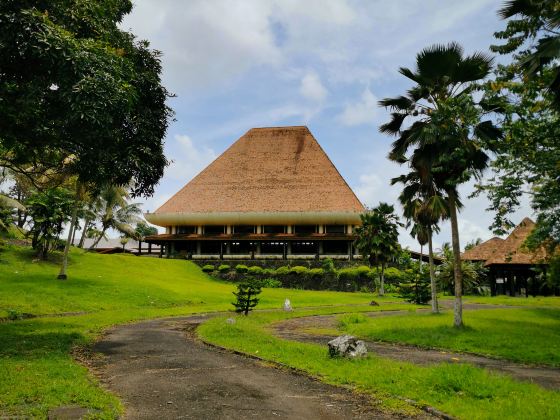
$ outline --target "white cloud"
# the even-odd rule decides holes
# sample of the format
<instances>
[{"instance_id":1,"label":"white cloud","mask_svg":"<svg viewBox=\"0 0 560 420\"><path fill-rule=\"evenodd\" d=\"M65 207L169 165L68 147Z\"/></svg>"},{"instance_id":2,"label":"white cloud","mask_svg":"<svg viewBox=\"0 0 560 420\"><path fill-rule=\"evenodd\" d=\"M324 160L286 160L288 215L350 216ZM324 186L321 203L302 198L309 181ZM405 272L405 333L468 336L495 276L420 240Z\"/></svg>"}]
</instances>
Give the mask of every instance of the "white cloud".
<instances>
[{"instance_id":1,"label":"white cloud","mask_svg":"<svg viewBox=\"0 0 560 420\"><path fill-rule=\"evenodd\" d=\"M326 88L323 85L318 75L314 72L309 72L302 78L300 88L300 93L307 99L318 102L322 102L326 97L328 93Z\"/></svg>"},{"instance_id":2,"label":"white cloud","mask_svg":"<svg viewBox=\"0 0 560 420\"><path fill-rule=\"evenodd\" d=\"M369 174L363 174L359 176L359 183L356 187L352 188L362 203L367 207L372 207L378 204L379 201L384 201L382 196L382 192L384 184L379 176L374 173Z\"/></svg>"},{"instance_id":3,"label":"white cloud","mask_svg":"<svg viewBox=\"0 0 560 420\"><path fill-rule=\"evenodd\" d=\"M361 98L358 102L346 104L342 113L338 116L338 120L343 124L349 126L355 126L365 124L373 124L378 113L378 98L371 92L369 88L366 88L362 93Z\"/></svg>"},{"instance_id":4,"label":"white cloud","mask_svg":"<svg viewBox=\"0 0 560 420\"><path fill-rule=\"evenodd\" d=\"M174 160L165 172L165 178L173 180L181 181L185 183L189 181L217 157L215 152L211 149L205 146L195 144L191 138L187 135L176 135L174 138L175 142L170 145L169 149L174 149L166 154Z\"/></svg>"}]
</instances>

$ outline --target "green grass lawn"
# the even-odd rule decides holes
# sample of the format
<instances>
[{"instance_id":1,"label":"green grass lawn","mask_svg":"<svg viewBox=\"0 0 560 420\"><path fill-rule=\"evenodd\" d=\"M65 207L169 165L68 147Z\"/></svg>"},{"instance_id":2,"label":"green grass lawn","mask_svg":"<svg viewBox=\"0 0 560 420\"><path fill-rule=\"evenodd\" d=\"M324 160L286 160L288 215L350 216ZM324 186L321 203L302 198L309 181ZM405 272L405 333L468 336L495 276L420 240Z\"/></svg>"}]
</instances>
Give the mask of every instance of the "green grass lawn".
<instances>
[{"instance_id":1,"label":"green grass lawn","mask_svg":"<svg viewBox=\"0 0 560 420\"><path fill-rule=\"evenodd\" d=\"M496 309L464 311L465 328L459 329L452 327L452 310L441 314L422 313L376 318L369 318L362 315L355 316L340 316L339 320L341 331L369 339L412 344L427 347L474 353L526 363L560 366L560 309L550 308L513 308L509 309Z\"/></svg>"},{"instance_id":2,"label":"green grass lawn","mask_svg":"<svg viewBox=\"0 0 560 420\"><path fill-rule=\"evenodd\" d=\"M232 309L234 285L213 280L192 263L182 260L162 260L155 258L142 258L126 255L100 255L73 250L70 260L69 281L57 281L58 265L50 262L34 262L30 250L10 246L0 251L0 317L6 317L10 311L42 315L76 312L86 314L60 317L46 317L0 323L0 415L13 415L45 417L49 408L65 405L76 405L99 409L101 417L112 418L122 409L118 399L103 390L85 368L76 363L71 355L73 347L90 344L104 329L112 325L143 319ZM289 298L296 308L306 306L325 306L324 312L359 311L370 310L371 295L355 293L319 292L279 289L264 289L259 308L281 308L285 298ZM396 299L388 297L378 300L382 303ZM343 310L339 305L354 305Z\"/></svg>"},{"instance_id":3,"label":"green grass lawn","mask_svg":"<svg viewBox=\"0 0 560 420\"><path fill-rule=\"evenodd\" d=\"M289 314L276 313L257 313L247 317L238 317L238 321L233 325L225 322L225 317L213 319L202 325L198 330L200 336L213 343L297 368L319 377L326 382L342 385L350 385L370 393L385 406L398 410L409 410L398 397L411 398L420 403L431 405L451 415L466 419L543 419L560 418L560 393L545 390L535 385L516 381L504 375L489 372L483 369L464 364L443 364L427 367L382 358L370 354L367 358L355 360L328 357L326 346L287 341L273 337L268 328L271 323L293 316L303 316L314 312Z\"/></svg>"},{"instance_id":4,"label":"green grass lawn","mask_svg":"<svg viewBox=\"0 0 560 420\"><path fill-rule=\"evenodd\" d=\"M207 276L194 264L186 261L136 257L127 255L99 255L73 250L70 257L69 281L57 281L58 265L51 262L34 262L30 250L9 246L0 251L0 318L12 313L28 313L42 317L0 323L0 416L19 416L45 418L49 408L65 405L76 405L99 410L98 418L114 418L123 411L118 398L103 390L92 375L72 357L72 350L92 343L108 326L144 319L232 309L234 286ZM468 366L440 366L436 368L426 368L371 357L366 360L352 362L326 359L324 351L320 347L287 342L273 338L265 329L269 323L286 316L402 309L415 309L391 296L379 298L370 294L273 289L263 289L259 309L281 308L285 298L289 298L296 309L294 313L262 312L241 320L229 330L221 321L214 321L204 326L201 333L221 344L283 362L324 377L329 382L353 385L374 393L381 398L384 407L405 409L406 405L394 395L408 397L431 403L441 409L468 418L476 418L466 413L468 404L476 404L477 410L487 409L492 414L503 408L506 417L517 410L537 418L545 416L558 418L558 393L549 392ZM535 315L528 322L544 321L546 312L527 310ZM465 315L468 326L475 327L470 312ZM367 306L372 298L381 303L380 307ZM53 316L64 313L79 313L71 316ZM547 409L543 408L544 400L551 401ZM548 302L537 306L554 306L553 302ZM503 396L511 392L508 402ZM308 311L304 307L320 307ZM441 322L451 324L441 316ZM494 329L493 323L486 327Z\"/></svg>"}]
</instances>

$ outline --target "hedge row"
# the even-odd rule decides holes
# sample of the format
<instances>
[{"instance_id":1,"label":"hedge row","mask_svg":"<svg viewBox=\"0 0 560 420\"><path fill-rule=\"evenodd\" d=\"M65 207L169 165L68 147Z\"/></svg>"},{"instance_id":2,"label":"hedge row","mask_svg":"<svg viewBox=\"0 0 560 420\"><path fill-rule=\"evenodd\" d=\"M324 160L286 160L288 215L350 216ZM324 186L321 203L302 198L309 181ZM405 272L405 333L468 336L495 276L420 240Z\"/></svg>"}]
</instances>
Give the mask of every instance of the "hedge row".
<instances>
[{"instance_id":1,"label":"hedge row","mask_svg":"<svg viewBox=\"0 0 560 420\"><path fill-rule=\"evenodd\" d=\"M272 284L278 284L282 287L303 289L322 290L355 291L371 291L375 289L378 282L378 271L363 265L335 270L331 262L325 260L322 268L310 268L303 266L281 266L275 269L262 267L254 265L250 266L239 264L233 267L224 263L218 266L208 264L201 267L204 272L211 273L227 281L238 282L250 278L265 280ZM412 273L408 270L402 271L393 267L385 269L385 281L387 291L392 291L399 283L411 281Z\"/></svg>"}]
</instances>

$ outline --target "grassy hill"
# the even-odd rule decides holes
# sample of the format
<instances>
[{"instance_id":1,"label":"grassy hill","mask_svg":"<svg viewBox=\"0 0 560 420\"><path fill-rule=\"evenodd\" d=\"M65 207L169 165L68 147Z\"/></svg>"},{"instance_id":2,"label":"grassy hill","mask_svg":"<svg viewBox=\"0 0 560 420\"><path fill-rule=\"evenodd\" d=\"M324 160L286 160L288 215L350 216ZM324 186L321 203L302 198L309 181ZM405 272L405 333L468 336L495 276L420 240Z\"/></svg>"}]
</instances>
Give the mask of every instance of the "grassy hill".
<instances>
[{"instance_id":1,"label":"grassy hill","mask_svg":"<svg viewBox=\"0 0 560 420\"><path fill-rule=\"evenodd\" d=\"M69 281L60 281L55 278L59 268L54 255L54 261L48 262L35 261L30 249L12 246L0 249L0 316L31 314L38 317L23 320L0 322L0 416L27 416L44 418L50 408L66 405L76 405L100 410L98 415L103 418L115 418L121 409L119 400L101 388L84 367L75 362L72 353L93 341L103 330L112 325L142 319L205 312L231 310L233 285L214 280L202 272L199 267L188 261L138 257L127 255L100 255L73 249L70 256ZM322 292L279 289L264 289L259 308L281 308L285 298L290 298L295 308L307 306L325 306L324 311L341 311L334 305L357 305L343 310L368 310L372 295L357 293ZM392 298L381 299L382 305ZM400 307L387 303L387 307Z\"/></svg>"}]
</instances>

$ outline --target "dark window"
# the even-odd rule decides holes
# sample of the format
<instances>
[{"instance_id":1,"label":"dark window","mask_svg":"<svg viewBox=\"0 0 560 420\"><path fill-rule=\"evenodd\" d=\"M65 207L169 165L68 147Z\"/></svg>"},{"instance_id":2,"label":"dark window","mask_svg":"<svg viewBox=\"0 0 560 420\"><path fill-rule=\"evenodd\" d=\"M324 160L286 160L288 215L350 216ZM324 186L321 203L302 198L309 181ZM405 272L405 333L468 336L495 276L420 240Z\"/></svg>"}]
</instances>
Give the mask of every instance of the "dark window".
<instances>
[{"instance_id":1,"label":"dark window","mask_svg":"<svg viewBox=\"0 0 560 420\"><path fill-rule=\"evenodd\" d=\"M197 249L195 241L176 241L175 244L175 250L179 252L186 253L190 252L191 253L195 254Z\"/></svg>"},{"instance_id":2,"label":"dark window","mask_svg":"<svg viewBox=\"0 0 560 420\"><path fill-rule=\"evenodd\" d=\"M295 225L294 228L294 233L299 234L309 234L316 233L316 225Z\"/></svg>"},{"instance_id":3,"label":"dark window","mask_svg":"<svg viewBox=\"0 0 560 420\"><path fill-rule=\"evenodd\" d=\"M313 242L292 242L291 247L291 253L294 254L298 254L313 255L317 254L319 250L318 249L317 243Z\"/></svg>"},{"instance_id":4,"label":"dark window","mask_svg":"<svg viewBox=\"0 0 560 420\"><path fill-rule=\"evenodd\" d=\"M342 241L323 241L323 253L329 255L348 255L349 251L348 242Z\"/></svg>"},{"instance_id":5,"label":"dark window","mask_svg":"<svg viewBox=\"0 0 560 420\"><path fill-rule=\"evenodd\" d=\"M325 232L328 233L341 234L345 234L346 232L346 225L326 225L325 228Z\"/></svg>"},{"instance_id":6,"label":"dark window","mask_svg":"<svg viewBox=\"0 0 560 420\"><path fill-rule=\"evenodd\" d=\"M240 234L250 234L255 233L255 226L253 225L239 225L233 227L233 233Z\"/></svg>"},{"instance_id":7,"label":"dark window","mask_svg":"<svg viewBox=\"0 0 560 420\"><path fill-rule=\"evenodd\" d=\"M262 242L261 245L261 254L272 255L283 255L284 251L284 243L282 242Z\"/></svg>"},{"instance_id":8,"label":"dark window","mask_svg":"<svg viewBox=\"0 0 560 420\"><path fill-rule=\"evenodd\" d=\"M212 235L221 234L225 233L225 226L221 225L216 226L214 225L208 225L204 227L204 233L207 235Z\"/></svg>"},{"instance_id":9,"label":"dark window","mask_svg":"<svg viewBox=\"0 0 560 420\"><path fill-rule=\"evenodd\" d=\"M197 232L197 227L195 226L178 226L177 229L177 233L180 234L193 234Z\"/></svg>"},{"instance_id":10,"label":"dark window","mask_svg":"<svg viewBox=\"0 0 560 420\"><path fill-rule=\"evenodd\" d=\"M218 241L201 241L201 254L212 255L219 255L220 253L220 242ZM225 251L225 246L223 249L224 253Z\"/></svg>"},{"instance_id":11,"label":"dark window","mask_svg":"<svg viewBox=\"0 0 560 420\"><path fill-rule=\"evenodd\" d=\"M265 225L261 228L263 233L272 234L281 233L285 233L286 229L284 225Z\"/></svg>"},{"instance_id":12,"label":"dark window","mask_svg":"<svg viewBox=\"0 0 560 420\"><path fill-rule=\"evenodd\" d=\"M250 254L252 249L256 251L256 247L253 243L246 241L241 241L239 242L232 242L230 246L230 250L231 254L246 254L244 255Z\"/></svg>"}]
</instances>

